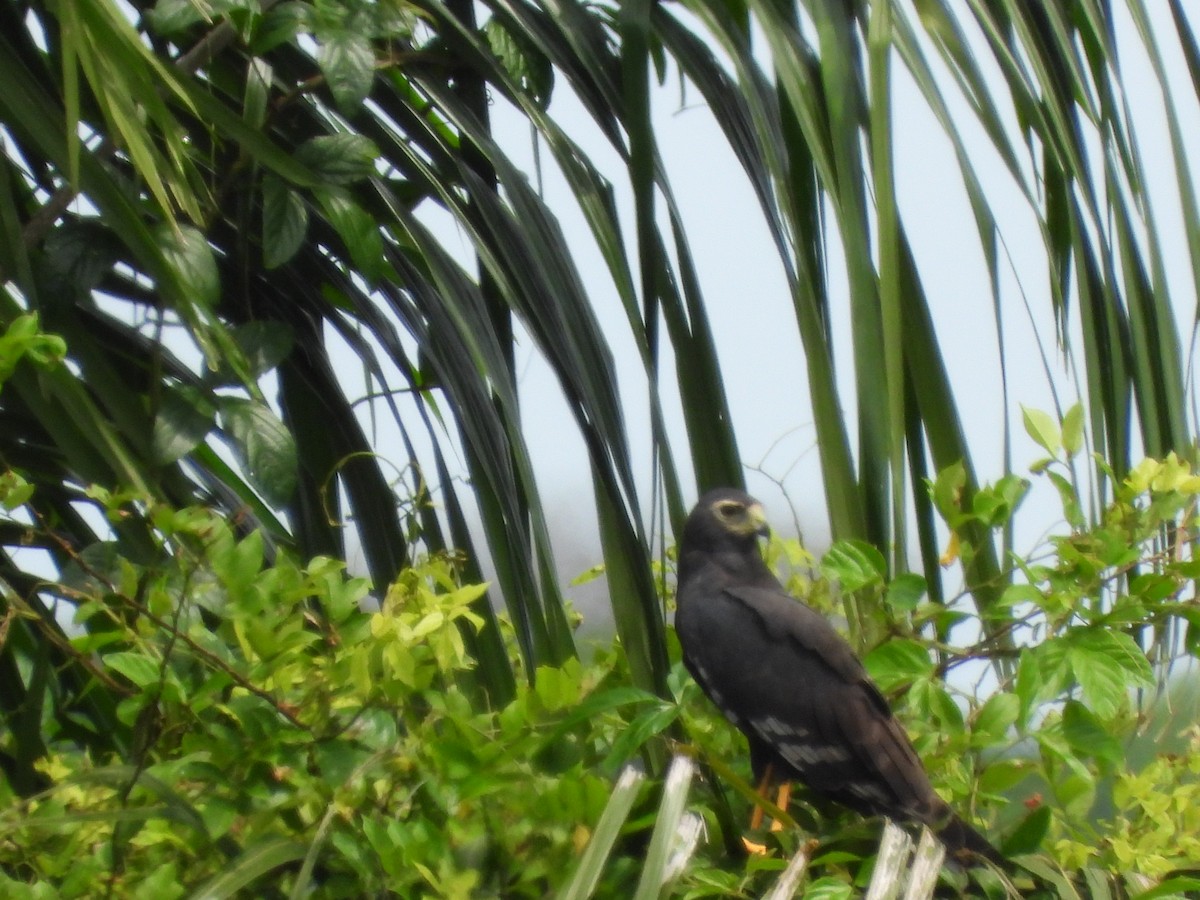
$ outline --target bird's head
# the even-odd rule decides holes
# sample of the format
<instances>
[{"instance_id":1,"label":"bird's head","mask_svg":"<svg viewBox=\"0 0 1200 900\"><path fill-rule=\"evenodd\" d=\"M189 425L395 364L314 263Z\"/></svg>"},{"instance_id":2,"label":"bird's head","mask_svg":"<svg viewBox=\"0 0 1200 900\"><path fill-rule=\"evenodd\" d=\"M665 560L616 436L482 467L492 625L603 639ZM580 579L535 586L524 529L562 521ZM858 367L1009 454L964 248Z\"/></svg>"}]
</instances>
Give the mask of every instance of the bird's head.
<instances>
[{"instance_id":1,"label":"bird's head","mask_svg":"<svg viewBox=\"0 0 1200 900\"><path fill-rule=\"evenodd\" d=\"M757 538L770 534L762 504L741 490L730 488L719 488L705 493L689 515L680 538L679 547L679 579L681 585L702 571L711 571L713 566L729 575L736 574L743 578L773 580L757 544Z\"/></svg>"},{"instance_id":2,"label":"bird's head","mask_svg":"<svg viewBox=\"0 0 1200 900\"><path fill-rule=\"evenodd\" d=\"M712 549L732 544L740 546L753 545L758 537L770 535L763 505L744 492L731 488L720 488L707 492L702 496L689 516L684 528L682 544Z\"/></svg>"}]
</instances>

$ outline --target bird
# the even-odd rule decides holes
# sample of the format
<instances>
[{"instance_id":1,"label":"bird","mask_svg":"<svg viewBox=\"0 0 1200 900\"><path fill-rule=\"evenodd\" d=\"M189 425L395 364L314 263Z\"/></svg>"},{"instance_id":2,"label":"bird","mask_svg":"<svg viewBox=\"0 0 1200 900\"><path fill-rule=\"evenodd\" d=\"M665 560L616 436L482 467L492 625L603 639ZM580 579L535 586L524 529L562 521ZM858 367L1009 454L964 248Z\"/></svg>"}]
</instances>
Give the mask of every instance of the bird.
<instances>
[{"instance_id":1,"label":"bird","mask_svg":"<svg viewBox=\"0 0 1200 900\"><path fill-rule=\"evenodd\" d=\"M752 771L761 796L773 785L780 786L779 807L787 806L790 782L800 781L816 795L868 816L882 815L897 822L928 825L960 864L1007 863L991 843L940 799L906 733L852 649L825 617L789 594L764 561L757 540L770 534L763 505L740 489L722 488L705 493L687 518L679 541L675 625L685 666L707 697L747 737ZM761 807L756 807L751 829L761 823Z\"/></svg>"}]
</instances>

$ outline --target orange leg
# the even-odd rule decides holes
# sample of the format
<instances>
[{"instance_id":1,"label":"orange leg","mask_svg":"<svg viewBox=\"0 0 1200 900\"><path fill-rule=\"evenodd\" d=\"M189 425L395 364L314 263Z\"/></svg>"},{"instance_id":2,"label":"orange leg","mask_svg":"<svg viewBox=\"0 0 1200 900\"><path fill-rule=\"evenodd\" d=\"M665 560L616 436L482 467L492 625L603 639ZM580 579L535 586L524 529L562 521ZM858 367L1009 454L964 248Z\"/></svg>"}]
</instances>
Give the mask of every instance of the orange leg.
<instances>
[{"instance_id":1,"label":"orange leg","mask_svg":"<svg viewBox=\"0 0 1200 900\"><path fill-rule=\"evenodd\" d=\"M762 778L756 789L756 795L760 797L765 797L771 782L773 773L773 767L769 764L765 770ZM763 806L756 804L753 808L749 828L752 831L757 829L761 826L764 813Z\"/></svg>"},{"instance_id":2,"label":"orange leg","mask_svg":"<svg viewBox=\"0 0 1200 900\"><path fill-rule=\"evenodd\" d=\"M786 811L790 798L791 782L785 781L780 784L776 795L775 806ZM761 797L766 797L773 775L772 767L768 766L756 790L756 794ZM748 852L754 855L763 855L767 853L767 845L754 842L743 836L742 842ZM749 825L751 831L757 830L761 826L764 815L764 811L761 805L756 804L753 809ZM783 826L781 822L773 819L769 830L776 832L782 830Z\"/></svg>"},{"instance_id":3,"label":"orange leg","mask_svg":"<svg viewBox=\"0 0 1200 900\"><path fill-rule=\"evenodd\" d=\"M790 800L791 781L784 781L779 787L776 799L775 804L779 809L786 811ZM773 820L771 826L773 832L782 830L783 824L778 820ZM761 812L761 807L756 807L757 811Z\"/></svg>"}]
</instances>

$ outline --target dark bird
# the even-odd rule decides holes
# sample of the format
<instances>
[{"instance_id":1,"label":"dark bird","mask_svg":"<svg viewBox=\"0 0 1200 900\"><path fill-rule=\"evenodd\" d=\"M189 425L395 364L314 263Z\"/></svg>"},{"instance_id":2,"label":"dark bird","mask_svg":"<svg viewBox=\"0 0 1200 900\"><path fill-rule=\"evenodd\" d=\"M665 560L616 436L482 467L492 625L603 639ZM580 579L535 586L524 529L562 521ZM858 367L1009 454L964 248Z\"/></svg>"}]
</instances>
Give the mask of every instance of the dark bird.
<instances>
[{"instance_id":1,"label":"dark bird","mask_svg":"<svg viewBox=\"0 0 1200 900\"><path fill-rule=\"evenodd\" d=\"M773 784L782 785L780 806L786 805L786 788L792 780L804 783L816 794L869 816L882 815L899 822L925 824L937 833L951 855L968 864L983 856L1003 866L1002 856L936 794L906 734L852 649L824 617L789 595L762 559L756 539L768 533L762 505L735 488L706 492L687 519L680 542L676 626L687 669L715 705L748 738L752 770L762 792Z\"/></svg>"}]
</instances>

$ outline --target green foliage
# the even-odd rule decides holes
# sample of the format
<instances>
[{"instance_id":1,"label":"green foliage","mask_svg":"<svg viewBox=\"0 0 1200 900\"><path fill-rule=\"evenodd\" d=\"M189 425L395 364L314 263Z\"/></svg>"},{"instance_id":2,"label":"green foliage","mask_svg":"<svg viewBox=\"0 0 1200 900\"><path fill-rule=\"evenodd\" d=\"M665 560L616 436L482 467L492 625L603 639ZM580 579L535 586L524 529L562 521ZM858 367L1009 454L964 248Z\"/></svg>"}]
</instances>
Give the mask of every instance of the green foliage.
<instances>
[{"instance_id":1,"label":"green foliage","mask_svg":"<svg viewBox=\"0 0 1200 900\"><path fill-rule=\"evenodd\" d=\"M1170 287L1197 282L1200 239L1186 143L1173 115L1159 136L1127 110L1123 72L1151 71L1170 103L1194 103L1198 66L1176 73L1166 61L1195 58L1193 29L1177 0L1154 22L1142 0L1064 10L1039 4L755 3L699 0L684 4L163 1L126 5L107 0L5 6L0 45L0 116L7 128L0 168L0 326L35 311L75 354L46 390L6 391L5 411L23 427L0 437L0 452L35 484L125 484L177 506L215 502L306 557L350 554L343 522L353 521L374 583L389 583L406 564L407 515L392 495L443 495L447 514L421 522L429 550L483 543L499 565L494 589L514 621L524 676L575 652L554 570L556 532L546 521L522 421L517 354L536 353L563 393L570 416L553 425L583 438L609 571L622 580L614 614L640 687L665 693L664 619L649 574L653 522L682 523L689 470L700 488L741 483L743 473L692 231L655 134L653 84L675 78L742 167L778 261L791 309L766 327L792 331L803 358L824 496L835 538L878 548L884 581L905 572L918 545L927 594L945 597L935 549L938 523L921 485L930 472L959 467L955 483L979 505L955 532L973 599L990 609L1003 588L1006 541L987 526L1019 500L1019 480L981 492L927 288L959 254L918 260L908 199L893 169L912 122L952 154L983 265L970 295L991 299L1001 369L1013 351L1000 340L1018 295L1001 274L1002 220L1021 203L1046 302L1033 319L1056 324L1086 393L1062 424L1033 411L1025 419L1046 453L1076 452L1089 435L1115 477L1127 473L1138 445L1158 457L1190 447L1186 371ZM1139 148L1164 145L1176 179L1188 252L1166 254ZM481 601L480 662L492 693L511 695L515 672ZM268 397L238 330L248 326L287 336ZM508 153L511 134L533 134L537 164L572 194L561 208ZM884 618L866 601L846 611L852 638L867 647L886 633ZM78 547L95 542L86 520L39 503ZM921 600L911 580L890 601L899 611ZM564 233L562 209L582 213L586 235ZM898 78L920 113L895 115ZM605 273L580 277L589 250L599 249ZM609 295L620 299L623 322L595 314ZM648 397L641 422L618 385ZM1005 387L999 382L986 395L1007 422ZM680 409L684 433L669 434L664 409ZM469 533L463 509L480 511L483 534ZM1005 173L994 184L980 157L1000 160ZM348 375L341 348L361 361L361 379ZM649 459L652 497L635 473ZM979 154L969 135L992 142L994 154ZM746 360L752 349L731 347L722 357ZM651 435L645 450L626 430ZM1128 64L1110 65L1120 42Z\"/></svg>"},{"instance_id":2,"label":"green foliage","mask_svg":"<svg viewBox=\"0 0 1200 900\"><path fill-rule=\"evenodd\" d=\"M1192 823L1135 816L1116 784L1145 770L1164 794L1187 796L1188 769L1131 757L1175 661L1198 650L1188 380L1173 294L1200 281L1200 224L1181 116L1165 116L1166 135L1145 134L1122 79L1142 62L1171 104L1193 104L1200 79L1193 27L1180 0L1152 25L1149 4L882 3L464 3L36 0L0 6L0 383L0 528L0 754L22 844L2 843L18 882L43 875L79 892L97 871L113 875L113 891L171 895L182 878L198 893L227 893L283 873L278 892L336 888L352 864L384 884L384 855L422 890L546 890L565 870L575 834L529 797L577 786L587 796L561 808L596 814L605 780L680 714L628 685L683 699L688 734L715 762L740 746L672 663L646 523L682 522L689 467L701 489L744 477L701 276L651 122L650 76L678 69L744 169L786 279L799 346L836 550L791 580L821 611L840 616L878 678L893 691L948 795L986 815L1020 786L1033 810L1005 828L1009 846L1077 865L1080 846L1101 847L1105 866L1135 850L1164 882L1145 896L1192 890L1162 836ZM1010 472L980 488L925 284L905 223L914 221L893 172L904 122L934 122L954 154L987 270L971 294L991 297L1001 367L1030 350L1003 346L1018 279L1001 278L1004 238L994 206L1018 200L1042 243L1040 295L1085 394L1062 418L1027 409L1026 430L1045 454L1031 481L1058 494L1065 531L1032 553L1012 554L1013 516L1031 482ZM586 446L624 655L579 667L525 433L516 358L531 346L551 370ZM489 120L498 107L524 119L571 192L607 267L608 285L579 277L580 241L498 143ZM741 864L714 851L690 870L684 891L732 896L761 889L778 860ZM1141 148L1168 143L1187 251L1168 253ZM846 894L871 846L819 822L833 838L810 893ZM351 522L373 581L413 605L354 612L361 588L329 560L347 556ZM646 390L654 497L641 490L620 382ZM602 887L630 894L645 812L636 802ZM464 760L513 777L465 806L452 799L467 769L438 755L444 741ZM592 158L551 99L562 88L578 97L605 147ZM481 540L497 563L495 590L481 596L472 551L459 566L447 550ZM710 794L703 808L716 847L737 839L724 798ZM893 72L902 68L927 116L895 116ZM955 676L981 661L998 688L982 705ZM601 329L594 297L619 296L629 331ZM362 361L363 385L348 389L339 339ZM484 752L502 738L530 754L511 765ZM372 426L387 416L401 435L383 455ZM1037 877L1069 897L1069 879L1044 860ZM635 347L634 372L615 372L613 343ZM965 593L954 599L936 549L947 567L960 562ZM849 348L835 345L837 306L848 305ZM687 433L668 434L662 410L678 404ZM1096 897L1105 881L1094 864L1077 878ZM977 154L966 133L984 133L995 154ZM978 159L1002 161L998 188ZM170 850L167 821L189 830ZM986 397L1007 418L1004 387ZM424 214L453 225L443 241ZM1162 461L1135 466L1138 447Z\"/></svg>"},{"instance_id":3,"label":"green foliage","mask_svg":"<svg viewBox=\"0 0 1200 900\"><path fill-rule=\"evenodd\" d=\"M753 794L743 738L704 700L671 651L670 704L633 687L623 654L601 650L592 662L545 667L507 703L487 703L471 648L484 586L463 582L461 557L436 553L403 570L378 603L330 557L301 562L209 509L169 507L131 492L89 491L114 525L138 507L151 525L149 549L136 556L118 544L73 554L71 579L42 586L72 613L63 650L113 702L113 753L85 736L92 724L76 715L44 715L40 727L46 751L35 764L44 785L24 796L0 785L0 874L7 894L88 896L101 884L122 896L340 896L386 891L434 896L655 895L687 802L708 834L677 877L680 897L759 896L779 878L784 859L733 856ZM1096 527L1050 538L1045 552L1023 561L996 614L1010 617L1013 646L989 638L979 614L934 603L912 576L884 581L878 556L857 542L837 546L818 564L794 541L773 541L767 553L794 591L821 609L836 610L849 593L886 609L892 636L865 656L868 669L896 706L941 793L1020 861L1012 880L1019 890L1057 896L1101 888L1116 897L1190 888L1199 783L1197 734L1168 719L1147 648L1165 647L1152 633L1192 625L1190 543L1200 480L1177 458L1135 466ZM805 896L853 894L870 874L878 827L841 810L803 804L771 813L799 827L763 836L777 852L795 853L806 832L817 836ZM686 750L714 773L691 792L667 779L663 796L627 776L614 794L614 778L627 761L661 759L661 739L678 727ZM954 674L965 662L992 661L1000 684L978 696ZM34 499L29 485L12 472L3 481L5 509L18 514ZM960 888L996 883L985 873L943 875ZM959 504L1003 526L993 506L963 495ZM945 641L947 616L976 642ZM34 678L33 657L19 657L24 680ZM7 738L0 752L20 752Z\"/></svg>"},{"instance_id":4,"label":"green foliage","mask_svg":"<svg viewBox=\"0 0 1200 900\"><path fill-rule=\"evenodd\" d=\"M27 314L13 319L0 337L0 388L6 382L23 358L28 358L35 366L48 367L60 362L66 353L65 343L60 337L39 331L37 315Z\"/></svg>"},{"instance_id":5,"label":"green foliage","mask_svg":"<svg viewBox=\"0 0 1200 900\"><path fill-rule=\"evenodd\" d=\"M611 654L587 669L576 661L540 671L538 681L500 709L480 704L470 678L476 666L465 641L480 625L471 608L485 586L461 584L455 558L435 555L404 571L372 613L365 580L346 577L341 564L323 557L302 565L283 552L268 561L261 531L240 535L222 517L204 509L149 506L156 552L148 564L116 556L106 569L89 553L75 560L86 577L79 588L56 587L74 612L69 648L119 700L115 717L128 749L125 758L88 752L50 718L44 736L49 751L37 766L52 786L24 799L0 785L0 872L9 896L22 884L53 884L61 897L88 896L109 883L120 896L230 896L238 886L252 886L259 896L355 897L376 891L433 896L542 896L571 865L611 792L608 775L673 717L659 715L647 729L643 712L663 708L659 700L619 684ZM96 490L112 516L119 519L131 498ZM641 736L619 750L629 727Z\"/></svg>"}]
</instances>

